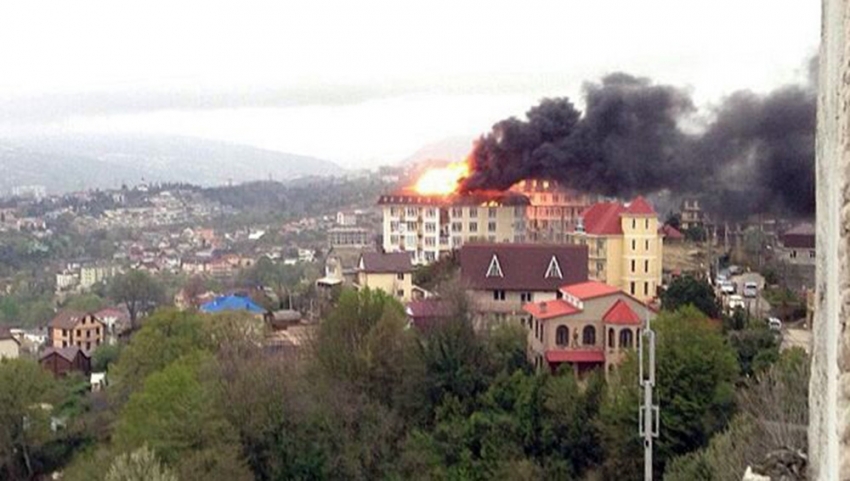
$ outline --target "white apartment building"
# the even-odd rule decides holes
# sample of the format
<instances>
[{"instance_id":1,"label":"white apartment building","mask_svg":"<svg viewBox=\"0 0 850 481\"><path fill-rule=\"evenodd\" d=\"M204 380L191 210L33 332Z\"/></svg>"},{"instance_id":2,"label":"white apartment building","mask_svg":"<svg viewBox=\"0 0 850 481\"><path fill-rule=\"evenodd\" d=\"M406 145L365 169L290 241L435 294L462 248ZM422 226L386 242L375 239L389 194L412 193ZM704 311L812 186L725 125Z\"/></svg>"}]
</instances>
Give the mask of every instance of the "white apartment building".
<instances>
[{"instance_id":1,"label":"white apartment building","mask_svg":"<svg viewBox=\"0 0 850 481\"><path fill-rule=\"evenodd\" d=\"M378 202L383 212L382 244L385 252L409 252L414 263L427 264L439 258L442 254L458 248L467 242L525 242L526 212L529 201L526 196L513 192L443 196L430 196L404 191L382 196Z\"/></svg>"}]
</instances>

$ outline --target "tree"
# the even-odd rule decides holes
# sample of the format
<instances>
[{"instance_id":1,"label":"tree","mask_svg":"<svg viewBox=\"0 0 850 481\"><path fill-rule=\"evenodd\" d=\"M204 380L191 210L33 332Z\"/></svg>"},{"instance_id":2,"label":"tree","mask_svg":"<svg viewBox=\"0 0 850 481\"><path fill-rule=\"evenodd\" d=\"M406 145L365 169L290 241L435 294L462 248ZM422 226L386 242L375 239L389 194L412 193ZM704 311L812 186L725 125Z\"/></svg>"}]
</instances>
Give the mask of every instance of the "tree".
<instances>
[{"instance_id":1,"label":"tree","mask_svg":"<svg viewBox=\"0 0 850 481\"><path fill-rule=\"evenodd\" d=\"M718 318L721 312L721 306L713 291L712 287L705 281L689 275L685 275L677 278L672 281L666 290L662 292L661 298L664 309L670 311L674 311L688 305L692 305L709 317L714 319Z\"/></svg>"},{"instance_id":2,"label":"tree","mask_svg":"<svg viewBox=\"0 0 850 481\"><path fill-rule=\"evenodd\" d=\"M263 256L249 269L243 273L243 282L249 284L253 287L263 286L271 288L274 292L278 299L278 308L292 308L290 296L293 290L300 282L303 276L303 267L273 263L268 257Z\"/></svg>"},{"instance_id":3,"label":"tree","mask_svg":"<svg viewBox=\"0 0 850 481\"><path fill-rule=\"evenodd\" d=\"M118 360L122 348L116 344L104 344L99 346L92 354L92 370L96 372L103 372L108 370L109 366Z\"/></svg>"},{"instance_id":4,"label":"tree","mask_svg":"<svg viewBox=\"0 0 850 481\"><path fill-rule=\"evenodd\" d=\"M669 459L705 446L712 435L725 428L734 411L734 385L739 370L734 350L728 345L718 326L694 307L689 306L672 313L664 311L653 323L657 338L656 369L656 394L659 404L663 406L660 422L661 430L655 451L655 469L660 473ZM638 420L639 392L637 381L637 356L631 352L626 361L613 377L611 393L603 409L603 437L608 457L605 462L608 478L632 479L621 474L626 472L641 473L642 446L635 432Z\"/></svg>"},{"instance_id":5,"label":"tree","mask_svg":"<svg viewBox=\"0 0 850 481\"><path fill-rule=\"evenodd\" d=\"M134 451L121 455L114 459L105 477L105 481L179 481L173 472L161 464L154 452L147 448L147 445Z\"/></svg>"},{"instance_id":6,"label":"tree","mask_svg":"<svg viewBox=\"0 0 850 481\"><path fill-rule=\"evenodd\" d=\"M35 362L21 359L0 362L0 479L30 479L36 474L34 466L34 451L43 446L50 438L50 418L53 403L60 399L57 395L57 385L52 377Z\"/></svg>"},{"instance_id":7,"label":"tree","mask_svg":"<svg viewBox=\"0 0 850 481\"><path fill-rule=\"evenodd\" d=\"M136 330L138 317L152 312L154 308L165 301L164 288L146 272L139 270L131 270L130 272L116 276L112 279L109 289L109 296L117 302L125 303L130 317L131 330Z\"/></svg>"},{"instance_id":8,"label":"tree","mask_svg":"<svg viewBox=\"0 0 850 481\"><path fill-rule=\"evenodd\" d=\"M89 293L87 294L83 294L70 297L64 304L64 307L68 309L85 312L94 312L106 307L106 301L94 293Z\"/></svg>"}]
</instances>

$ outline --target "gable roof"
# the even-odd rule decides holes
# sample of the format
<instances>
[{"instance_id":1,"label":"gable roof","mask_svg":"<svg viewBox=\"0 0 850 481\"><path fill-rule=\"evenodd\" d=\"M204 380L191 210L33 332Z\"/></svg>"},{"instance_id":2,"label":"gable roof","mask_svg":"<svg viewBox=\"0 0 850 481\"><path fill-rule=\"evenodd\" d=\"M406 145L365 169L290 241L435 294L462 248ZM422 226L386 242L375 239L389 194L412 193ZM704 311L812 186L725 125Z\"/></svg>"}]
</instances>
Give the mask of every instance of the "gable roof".
<instances>
[{"instance_id":1,"label":"gable roof","mask_svg":"<svg viewBox=\"0 0 850 481\"><path fill-rule=\"evenodd\" d=\"M623 233L619 215L625 210L622 205L616 202L603 202L592 205L585 210L582 215L584 230L587 234L602 235L617 235Z\"/></svg>"},{"instance_id":2,"label":"gable roof","mask_svg":"<svg viewBox=\"0 0 850 481\"><path fill-rule=\"evenodd\" d=\"M255 303L249 296L229 295L227 296L220 296L200 306L200 311L206 313L217 313L227 311L246 311L259 314L267 312L264 308Z\"/></svg>"},{"instance_id":3,"label":"gable roof","mask_svg":"<svg viewBox=\"0 0 850 481\"><path fill-rule=\"evenodd\" d=\"M129 315L126 310L121 308L115 307L106 307L92 314L96 317L101 319L103 318L112 317L121 320L125 320L129 321Z\"/></svg>"},{"instance_id":4,"label":"gable roof","mask_svg":"<svg viewBox=\"0 0 850 481\"><path fill-rule=\"evenodd\" d=\"M549 301L528 303L523 305L523 310L538 319L543 320L551 318L572 315L581 311L571 304L563 300L559 299Z\"/></svg>"},{"instance_id":5,"label":"gable roof","mask_svg":"<svg viewBox=\"0 0 850 481\"><path fill-rule=\"evenodd\" d=\"M815 248L816 237L814 225L808 222L804 222L795 226L781 235L782 242L784 247L788 248L811 249Z\"/></svg>"},{"instance_id":6,"label":"gable roof","mask_svg":"<svg viewBox=\"0 0 850 481\"><path fill-rule=\"evenodd\" d=\"M497 254L494 253L487 271L486 277L504 277L504 275L499 262Z\"/></svg>"},{"instance_id":7,"label":"gable roof","mask_svg":"<svg viewBox=\"0 0 850 481\"><path fill-rule=\"evenodd\" d=\"M628 303L619 298L603 316L603 322L605 323L619 325L641 325L642 323L640 318L628 304Z\"/></svg>"},{"instance_id":8,"label":"gable roof","mask_svg":"<svg viewBox=\"0 0 850 481\"><path fill-rule=\"evenodd\" d=\"M625 212L631 215L641 215L652 216L656 215L656 213L651 205L642 196L638 196L629 203L626 207Z\"/></svg>"},{"instance_id":9,"label":"gable roof","mask_svg":"<svg viewBox=\"0 0 850 481\"><path fill-rule=\"evenodd\" d=\"M460 252L461 279L473 289L525 291L547 291L556 292L563 283L575 283L587 280L588 256L587 246L573 245L519 244L507 243L467 243L462 246ZM563 275L563 278L545 276L554 255ZM503 277L486 276L494 256L497 256Z\"/></svg>"},{"instance_id":10,"label":"gable roof","mask_svg":"<svg viewBox=\"0 0 850 481\"><path fill-rule=\"evenodd\" d=\"M85 315L85 313L71 310L62 310L49 322L48 326L54 328L69 329L73 329L76 325Z\"/></svg>"},{"instance_id":11,"label":"gable roof","mask_svg":"<svg viewBox=\"0 0 850 481\"><path fill-rule=\"evenodd\" d=\"M60 348L50 347L44 350L42 354L38 357L40 361L55 354L71 362L80 354L86 357L91 357L85 351L76 346L71 346Z\"/></svg>"},{"instance_id":12,"label":"gable roof","mask_svg":"<svg viewBox=\"0 0 850 481\"><path fill-rule=\"evenodd\" d=\"M674 240L679 240L684 239L684 236L679 230L668 224L664 224L658 231L667 239Z\"/></svg>"},{"instance_id":13,"label":"gable roof","mask_svg":"<svg viewBox=\"0 0 850 481\"><path fill-rule=\"evenodd\" d=\"M407 273L413 270L410 254L404 252L388 253L367 252L362 254L358 263L359 269L364 272L371 273Z\"/></svg>"},{"instance_id":14,"label":"gable roof","mask_svg":"<svg viewBox=\"0 0 850 481\"><path fill-rule=\"evenodd\" d=\"M621 292L620 290L615 287L593 280L584 282L562 286L560 289L563 293L570 295L582 301L599 297L607 296Z\"/></svg>"}]
</instances>

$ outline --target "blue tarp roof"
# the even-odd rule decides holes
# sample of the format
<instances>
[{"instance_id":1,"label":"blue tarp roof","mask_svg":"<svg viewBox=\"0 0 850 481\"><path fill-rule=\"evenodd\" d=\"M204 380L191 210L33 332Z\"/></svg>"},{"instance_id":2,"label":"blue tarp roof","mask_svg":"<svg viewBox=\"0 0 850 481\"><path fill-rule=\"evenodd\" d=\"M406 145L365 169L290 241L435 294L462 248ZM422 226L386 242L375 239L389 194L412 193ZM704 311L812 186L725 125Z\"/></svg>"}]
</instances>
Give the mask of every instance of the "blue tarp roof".
<instances>
[{"instance_id":1,"label":"blue tarp roof","mask_svg":"<svg viewBox=\"0 0 850 481\"><path fill-rule=\"evenodd\" d=\"M216 313L226 311L246 311L261 314L267 311L257 304L249 297L233 295L228 296L220 296L215 299L200 306L200 311L207 313Z\"/></svg>"}]
</instances>

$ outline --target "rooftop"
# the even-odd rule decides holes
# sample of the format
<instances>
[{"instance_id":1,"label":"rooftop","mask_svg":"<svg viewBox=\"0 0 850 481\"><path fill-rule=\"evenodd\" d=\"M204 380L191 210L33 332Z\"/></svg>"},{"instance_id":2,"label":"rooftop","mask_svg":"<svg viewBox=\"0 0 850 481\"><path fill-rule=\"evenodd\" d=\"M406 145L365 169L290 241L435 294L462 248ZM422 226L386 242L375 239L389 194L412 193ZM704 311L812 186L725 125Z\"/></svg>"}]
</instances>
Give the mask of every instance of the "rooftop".
<instances>
[{"instance_id":1,"label":"rooftop","mask_svg":"<svg viewBox=\"0 0 850 481\"><path fill-rule=\"evenodd\" d=\"M615 294L621 291L615 287L596 281L588 281L579 283L562 286L560 290L564 293L572 296L580 300L586 300Z\"/></svg>"},{"instance_id":2,"label":"rooftop","mask_svg":"<svg viewBox=\"0 0 850 481\"><path fill-rule=\"evenodd\" d=\"M378 201L378 205L423 205L446 206L466 205L473 206L521 206L530 204L528 197L519 193L508 191L478 191L466 194L436 195L422 195L415 191L407 189L403 189L380 197Z\"/></svg>"},{"instance_id":3,"label":"rooftop","mask_svg":"<svg viewBox=\"0 0 850 481\"><path fill-rule=\"evenodd\" d=\"M391 253L366 252L362 254L358 263L359 269L364 272L371 273L407 273L413 270L410 254L405 252Z\"/></svg>"},{"instance_id":4,"label":"rooftop","mask_svg":"<svg viewBox=\"0 0 850 481\"><path fill-rule=\"evenodd\" d=\"M579 312L577 308L571 304L563 300L553 300L549 301L528 303L523 305L524 310L536 318L543 320L551 318L573 314Z\"/></svg>"}]
</instances>

